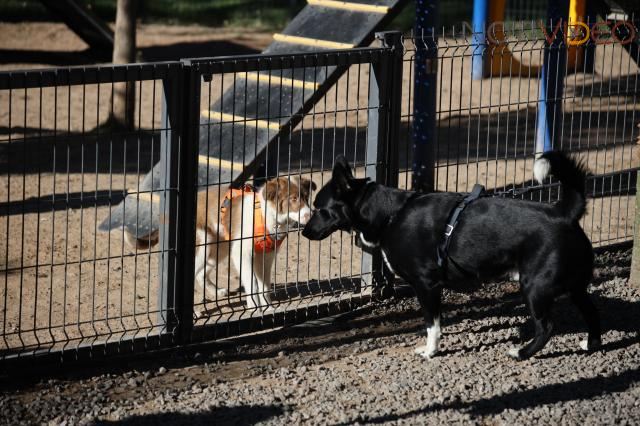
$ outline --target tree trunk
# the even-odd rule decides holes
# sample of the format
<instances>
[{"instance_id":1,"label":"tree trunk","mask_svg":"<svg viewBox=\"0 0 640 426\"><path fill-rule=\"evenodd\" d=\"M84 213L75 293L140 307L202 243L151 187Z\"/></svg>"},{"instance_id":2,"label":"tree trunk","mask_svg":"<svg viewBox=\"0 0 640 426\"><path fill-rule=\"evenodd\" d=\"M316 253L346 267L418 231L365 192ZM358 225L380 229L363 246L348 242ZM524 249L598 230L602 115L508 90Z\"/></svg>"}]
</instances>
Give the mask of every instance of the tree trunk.
<instances>
[{"instance_id":1,"label":"tree trunk","mask_svg":"<svg viewBox=\"0 0 640 426\"><path fill-rule=\"evenodd\" d=\"M122 64L135 62L136 54L136 0L117 0L117 7L114 40L113 59L113 64ZM134 126L135 100L135 82L115 83L112 98L112 122L117 125L131 130Z\"/></svg>"}]
</instances>

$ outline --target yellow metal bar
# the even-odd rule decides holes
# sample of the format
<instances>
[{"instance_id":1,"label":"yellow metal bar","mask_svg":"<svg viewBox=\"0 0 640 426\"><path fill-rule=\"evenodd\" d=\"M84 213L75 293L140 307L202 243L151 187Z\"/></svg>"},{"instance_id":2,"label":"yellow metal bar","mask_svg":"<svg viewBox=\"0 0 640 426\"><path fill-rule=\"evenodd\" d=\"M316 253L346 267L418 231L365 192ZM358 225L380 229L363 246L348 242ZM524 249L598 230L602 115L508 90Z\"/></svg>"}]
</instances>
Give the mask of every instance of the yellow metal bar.
<instances>
[{"instance_id":1,"label":"yellow metal bar","mask_svg":"<svg viewBox=\"0 0 640 426\"><path fill-rule=\"evenodd\" d=\"M214 157L203 155L198 155L198 162L205 165L210 166L214 166L220 167L224 169L231 170L236 170L239 172L244 169L244 164L235 162Z\"/></svg>"},{"instance_id":2,"label":"yellow metal bar","mask_svg":"<svg viewBox=\"0 0 640 426\"><path fill-rule=\"evenodd\" d=\"M527 76L538 75L540 67L535 65L524 64L516 57L512 53L509 49L504 32L504 20L506 0L493 0L489 2L488 24L494 26L490 27L492 37L489 40L491 48L489 51L491 55L487 57L490 76L503 76L507 75L514 76Z\"/></svg>"},{"instance_id":3,"label":"yellow metal bar","mask_svg":"<svg viewBox=\"0 0 640 426\"><path fill-rule=\"evenodd\" d=\"M572 31L567 31L567 41L569 45L567 51L567 64L569 70L580 70L583 66L585 51L582 47L574 45L587 41L589 37L589 28L583 21L586 14L586 0L570 0L569 9L569 25L571 25L573 30L578 30L579 27L583 28L584 36L572 37Z\"/></svg>"},{"instance_id":4,"label":"yellow metal bar","mask_svg":"<svg viewBox=\"0 0 640 426\"><path fill-rule=\"evenodd\" d=\"M355 46L352 44L330 41L317 39L277 33L273 35L274 40L280 42L310 46L331 49L349 49Z\"/></svg>"},{"instance_id":5,"label":"yellow metal bar","mask_svg":"<svg viewBox=\"0 0 640 426\"><path fill-rule=\"evenodd\" d=\"M247 79L260 82L267 83L278 84L282 86L301 88L316 90L319 84L313 82L309 82L301 80L292 79L271 74L272 75L252 72L246 74Z\"/></svg>"},{"instance_id":6,"label":"yellow metal bar","mask_svg":"<svg viewBox=\"0 0 640 426\"><path fill-rule=\"evenodd\" d=\"M584 19L586 12L586 2L583 0L570 0L569 11L569 24L574 24L580 20Z\"/></svg>"},{"instance_id":7,"label":"yellow metal bar","mask_svg":"<svg viewBox=\"0 0 640 426\"><path fill-rule=\"evenodd\" d=\"M276 123L265 120L261 120L253 118L244 117L210 110L204 109L200 111L202 116L208 119L214 119L220 121L232 123L236 123L249 125L256 125L261 128L267 128L272 130L279 131L281 126L277 123Z\"/></svg>"},{"instance_id":8,"label":"yellow metal bar","mask_svg":"<svg viewBox=\"0 0 640 426\"><path fill-rule=\"evenodd\" d=\"M377 5L373 5L358 3L340 1L332 0L307 0L307 3L311 5L337 9L361 12L376 13L385 14L391 9L387 6Z\"/></svg>"}]
</instances>

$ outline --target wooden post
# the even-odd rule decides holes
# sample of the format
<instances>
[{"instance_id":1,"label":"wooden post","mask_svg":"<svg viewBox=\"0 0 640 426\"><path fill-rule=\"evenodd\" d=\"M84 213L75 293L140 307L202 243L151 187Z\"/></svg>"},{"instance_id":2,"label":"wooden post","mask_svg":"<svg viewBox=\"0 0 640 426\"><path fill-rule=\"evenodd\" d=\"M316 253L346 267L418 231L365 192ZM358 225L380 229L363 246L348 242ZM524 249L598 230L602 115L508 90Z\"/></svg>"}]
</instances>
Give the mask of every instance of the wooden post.
<instances>
[{"instance_id":1,"label":"wooden post","mask_svg":"<svg viewBox=\"0 0 640 426\"><path fill-rule=\"evenodd\" d=\"M123 64L135 62L136 50L136 12L137 0L117 0L117 6L113 56L113 64ZM129 129L134 128L135 98L135 82L115 83L112 98L112 113L111 120L115 125Z\"/></svg>"},{"instance_id":2,"label":"wooden post","mask_svg":"<svg viewBox=\"0 0 640 426\"><path fill-rule=\"evenodd\" d=\"M634 227L634 235L631 270L630 273L629 284L633 286L640 287L640 191L638 190L640 187L640 173L637 173L636 186L635 214Z\"/></svg>"}]
</instances>

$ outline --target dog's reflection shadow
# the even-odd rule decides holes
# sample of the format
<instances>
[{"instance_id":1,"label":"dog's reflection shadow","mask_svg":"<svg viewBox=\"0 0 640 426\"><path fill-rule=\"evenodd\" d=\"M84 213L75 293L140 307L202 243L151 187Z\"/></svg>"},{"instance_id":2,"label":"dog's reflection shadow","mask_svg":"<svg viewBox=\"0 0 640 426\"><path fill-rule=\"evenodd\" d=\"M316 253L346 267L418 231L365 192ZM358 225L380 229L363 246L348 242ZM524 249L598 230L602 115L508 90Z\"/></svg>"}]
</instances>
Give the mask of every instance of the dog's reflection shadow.
<instances>
[{"instance_id":1,"label":"dog's reflection shadow","mask_svg":"<svg viewBox=\"0 0 640 426\"><path fill-rule=\"evenodd\" d=\"M264 306L262 310L266 312L283 304L296 301L302 303L305 301L316 303L318 297L329 296L338 296L344 293L358 294L361 289L361 280L358 278L338 278L329 280L312 280L301 283L274 284L268 296L271 301L271 306ZM216 315L227 310L237 312L246 309L245 299L251 296L238 289L230 291L225 297L221 297L217 299L209 299L195 305L194 309L196 318L207 316Z\"/></svg>"}]
</instances>

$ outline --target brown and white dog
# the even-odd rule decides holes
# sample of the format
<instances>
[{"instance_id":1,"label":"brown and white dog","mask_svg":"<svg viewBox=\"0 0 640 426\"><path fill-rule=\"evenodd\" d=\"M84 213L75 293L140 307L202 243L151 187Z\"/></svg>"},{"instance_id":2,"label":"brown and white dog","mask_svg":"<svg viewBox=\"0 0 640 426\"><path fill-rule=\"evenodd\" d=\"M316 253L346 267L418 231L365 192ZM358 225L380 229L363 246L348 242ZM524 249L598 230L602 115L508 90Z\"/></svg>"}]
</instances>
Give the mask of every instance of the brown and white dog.
<instances>
[{"instance_id":1,"label":"brown and white dog","mask_svg":"<svg viewBox=\"0 0 640 426\"><path fill-rule=\"evenodd\" d=\"M298 177L282 177L268 180L265 185L255 191L249 187L238 190L227 191L222 202L217 186L198 194L198 206L196 228L196 259L195 263L196 291L203 289L205 294L215 291L224 297L226 290L217 285L212 276L216 264L220 264L230 256L232 265L239 275L242 286L247 295L246 304L251 308L268 306L270 301L269 294L271 287L271 272L278 249L286 237L289 226L296 224L305 225L311 217L310 194L316 187L312 181Z\"/></svg>"},{"instance_id":2,"label":"brown and white dog","mask_svg":"<svg viewBox=\"0 0 640 426\"><path fill-rule=\"evenodd\" d=\"M203 303L208 295L216 294L218 299L227 295L227 289L216 282L217 266L223 264L230 256L233 267L239 275L241 284L247 295L246 301L248 308L269 307L271 284L271 273L278 249L284 240L290 227L295 224L305 225L311 217L310 200L311 191L316 190L316 185L311 180L295 176L269 179L262 187L255 190L247 185L242 189L229 189L222 195L219 186L212 186L198 193L196 227L195 287L195 303ZM157 243L157 235L138 239L125 232L126 242L137 248L146 248Z\"/></svg>"}]
</instances>

